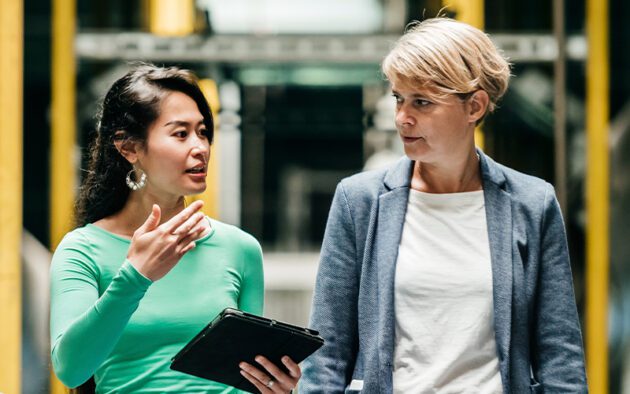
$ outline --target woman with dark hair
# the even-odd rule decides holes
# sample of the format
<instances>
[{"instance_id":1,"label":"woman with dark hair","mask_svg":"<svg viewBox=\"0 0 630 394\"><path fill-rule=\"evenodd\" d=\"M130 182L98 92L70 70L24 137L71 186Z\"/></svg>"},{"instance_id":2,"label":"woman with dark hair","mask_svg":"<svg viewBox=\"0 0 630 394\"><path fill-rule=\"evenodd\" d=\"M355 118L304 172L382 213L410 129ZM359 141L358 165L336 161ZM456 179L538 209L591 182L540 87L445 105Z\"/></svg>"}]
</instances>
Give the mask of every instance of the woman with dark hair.
<instances>
[{"instance_id":1,"label":"woman with dark hair","mask_svg":"<svg viewBox=\"0 0 630 394\"><path fill-rule=\"evenodd\" d=\"M77 201L77 228L66 235L55 252L51 269L51 356L55 374L69 387L78 387L94 375L97 392L181 392L228 393L238 391L222 384L170 370L170 359L211 319L228 306L257 314L262 313L263 301L262 253L258 241L239 229L207 217L200 212L203 202L195 201L186 208L184 196L204 192L213 131L212 114L193 74L184 70L143 65L137 67L115 82L104 99L98 121L95 140L90 150L89 168ZM282 360L288 374L260 355L256 360L264 370L241 362L241 374L264 393L284 393L293 390L300 376L300 367L287 357Z\"/></svg>"}]
</instances>

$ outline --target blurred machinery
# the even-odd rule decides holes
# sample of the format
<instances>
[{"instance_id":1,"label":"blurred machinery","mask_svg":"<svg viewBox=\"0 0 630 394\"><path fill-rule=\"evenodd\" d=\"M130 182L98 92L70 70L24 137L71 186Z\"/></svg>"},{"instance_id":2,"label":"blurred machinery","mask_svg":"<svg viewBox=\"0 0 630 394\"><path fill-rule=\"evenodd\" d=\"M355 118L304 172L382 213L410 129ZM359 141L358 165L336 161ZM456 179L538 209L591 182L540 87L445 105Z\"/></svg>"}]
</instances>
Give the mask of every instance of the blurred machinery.
<instances>
[{"instance_id":1,"label":"blurred machinery","mask_svg":"<svg viewBox=\"0 0 630 394\"><path fill-rule=\"evenodd\" d=\"M338 180L350 174L382 166L401 156L402 150L392 121L394 102L377 66L409 21L438 14L442 1L371 0L325 1L285 0L158 0L97 2L54 0L67 19L56 25L54 42L66 49L55 59L52 78L66 85L51 87L48 73L51 12L49 2L30 0L25 21L25 102L29 104L25 118L24 225L35 236L24 235L24 327L23 392L44 392L48 373L41 304L47 300L34 297L32 288L44 289L42 274L49 258L33 238L52 248L69 225L71 202L85 163L79 164L89 141L98 102L109 85L129 68L128 62L140 60L189 68L214 84L212 96L220 102L214 164L217 170L213 197L214 215L221 220L240 226L261 241L265 253L266 315L298 324L307 324L319 249L329 205ZM585 236L587 225L584 196L586 170L585 63L588 54L583 3L569 2L561 8L568 24L552 34L555 22L550 2L539 0L525 3L485 0L485 27L514 64L514 81L498 112L484 123L485 150L502 163L556 184L568 227L578 301L582 310L585 303ZM630 392L630 272L629 221L630 203L630 103L614 101L611 129L611 320L611 392ZM61 120L58 107L52 107L53 136L49 136L49 92L58 105L72 105ZM612 0L618 9L611 18L618 21L628 8L621 0ZM455 1L447 12L482 3ZM625 79L616 97L627 95L630 85ZM629 56L616 60L619 71L630 62ZM50 174L40 174L52 158ZM630 34L625 25L618 40ZM567 73L558 73L559 62Z\"/></svg>"}]
</instances>

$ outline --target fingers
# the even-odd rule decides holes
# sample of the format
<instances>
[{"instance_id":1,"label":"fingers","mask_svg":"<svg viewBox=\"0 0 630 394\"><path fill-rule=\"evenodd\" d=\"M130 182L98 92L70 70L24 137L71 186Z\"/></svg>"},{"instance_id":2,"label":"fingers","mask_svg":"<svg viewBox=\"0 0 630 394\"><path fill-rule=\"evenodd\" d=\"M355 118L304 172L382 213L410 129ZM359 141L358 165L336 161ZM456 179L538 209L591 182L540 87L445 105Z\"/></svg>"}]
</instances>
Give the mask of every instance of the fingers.
<instances>
[{"instance_id":1,"label":"fingers","mask_svg":"<svg viewBox=\"0 0 630 394\"><path fill-rule=\"evenodd\" d=\"M157 204L153 204L151 212L148 217L138 230L142 232L142 233L151 231L155 229L160 222L161 212L160 208Z\"/></svg>"},{"instance_id":2,"label":"fingers","mask_svg":"<svg viewBox=\"0 0 630 394\"><path fill-rule=\"evenodd\" d=\"M258 389L260 393L267 394L265 393L270 393L271 391L267 386L260 381L253 375L242 369L241 370L240 372L242 376L243 376Z\"/></svg>"},{"instance_id":3,"label":"fingers","mask_svg":"<svg viewBox=\"0 0 630 394\"><path fill-rule=\"evenodd\" d=\"M294 385L291 377L287 375L284 371L280 370L276 365L271 362L266 358L262 356L257 356L255 359L257 363L264 367L271 376L283 386L289 389L293 389Z\"/></svg>"},{"instance_id":4,"label":"fingers","mask_svg":"<svg viewBox=\"0 0 630 394\"><path fill-rule=\"evenodd\" d=\"M172 234L181 236L185 236L190 233L193 228L194 228L204 219L205 215L201 212L196 212L188 219L173 231Z\"/></svg>"},{"instance_id":5,"label":"fingers","mask_svg":"<svg viewBox=\"0 0 630 394\"><path fill-rule=\"evenodd\" d=\"M160 226L168 233L172 233L188 220L191 216L201 209L203 205L203 201L197 200L190 205L179 213L166 222Z\"/></svg>"},{"instance_id":6,"label":"fingers","mask_svg":"<svg viewBox=\"0 0 630 394\"><path fill-rule=\"evenodd\" d=\"M200 238L205 229L205 227L201 226L196 226L194 229L187 233L185 237L181 239L179 243L180 247L184 247L180 253L182 254L189 250L191 249L186 250L186 248L190 243L195 241Z\"/></svg>"},{"instance_id":7,"label":"fingers","mask_svg":"<svg viewBox=\"0 0 630 394\"><path fill-rule=\"evenodd\" d=\"M286 356L283 356L281 360L283 364L287 367L292 378L299 379L301 378L301 370L298 364L293 361L290 357Z\"/></svg>"},{"instance_id":8,"label":"fingers","mask_svg":"<svg viewBox=\"0 0 630 394\"><path fill-rule=\"evenodd\" d=\"M179 252L182 256L191 250L196 247L196 243L193 241L188 244Z\"/></svg>"},{"instance_id":9,"label":"fingers","mask_svg":"<svg viewBox=\"0 0 630 394\"><path fill-rule=\"evenodd\" d=\"M265 357L261 356L257 356L255 360L264 368L266 369L266 373L244 362L240 364L242 371L246 372L256 380L268 390L270 389L274 392L279 392L284 393L289 392L294 389L301 374L299 367L289 358L285 356L282 360L283 364L288 367L291 366L289 370L291 375L288 375ZM270 385L270 381L274 382ZM257 385L256 387L260 389Z\"/></svg>"},{"instance_id":10,"label":"fingers","mask_svg":"<svg viewBox=\"0 0 630 394\"><path fill-rule=\"evenodd\" d=\"M203 234L210 226L208 222L209 221L204 220L206 219L205 214L200 221L189 231L187 235L190 235L195 233L199 233L199 235Z\"/></svg>"}]
</instances>

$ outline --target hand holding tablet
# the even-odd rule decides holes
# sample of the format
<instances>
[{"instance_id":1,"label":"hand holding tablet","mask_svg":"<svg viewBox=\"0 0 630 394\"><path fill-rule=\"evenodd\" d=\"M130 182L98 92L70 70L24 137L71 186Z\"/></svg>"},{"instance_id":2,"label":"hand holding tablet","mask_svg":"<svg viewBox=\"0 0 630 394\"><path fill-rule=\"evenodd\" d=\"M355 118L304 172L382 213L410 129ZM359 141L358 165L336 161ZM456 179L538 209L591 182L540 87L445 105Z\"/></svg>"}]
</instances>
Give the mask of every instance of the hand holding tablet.
<instances>
[{"instance_id":1,"label":"hand holding tablet","mask_svg":"<svg viewBox=\"0 0 630 394\"><path fill-rule=\"evenodd\" d=\"M254 393L260 391L242 375L239 365L244 362L264 371L264 361L269 361L289 375L294 376L282 360L282 356L288 356L294 363L299 363L323 345L324 341L316 331L258 316L227 307L179 352L172 360L171 369L233 386L239 389ZM263 364L256 362L257 356L264 356ZM269 388L268 383L274 380L264 383Z\"/></svg>"}]
</instances>

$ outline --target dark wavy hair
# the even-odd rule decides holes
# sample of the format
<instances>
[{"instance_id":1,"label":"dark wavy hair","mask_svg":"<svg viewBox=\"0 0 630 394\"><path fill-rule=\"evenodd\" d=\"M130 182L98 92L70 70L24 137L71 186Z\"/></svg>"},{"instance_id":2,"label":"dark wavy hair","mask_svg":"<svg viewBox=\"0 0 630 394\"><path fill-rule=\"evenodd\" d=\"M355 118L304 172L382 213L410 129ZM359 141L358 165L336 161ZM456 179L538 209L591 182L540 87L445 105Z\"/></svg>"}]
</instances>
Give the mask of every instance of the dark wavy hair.
<instances>
[{"instance_id":1,"label":"dark wavy hair","mask_svg":"<svg viewBox=\"0 0 630 394\"><path fill-rule=\"evenodd\" d=\"M89 161L87 173L82 183L76 205L76 225L81 226L91 223L120 211L126 202L130 192L125 182L126 175L132 168L131 164L121 155L114 144L115 140L133 141L145 144L149 127L158 117L161 103L168 94L174 92L184 93L193 99L204 119L208 140L212 144L213 134L213 118L209 105L199 87L197 78L192 72L174 67L159 67L149 64L139 64L111 86L104 99L98 114L94 140L89 149Z\"/></svg>"}]
</instances>

